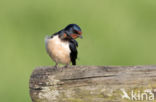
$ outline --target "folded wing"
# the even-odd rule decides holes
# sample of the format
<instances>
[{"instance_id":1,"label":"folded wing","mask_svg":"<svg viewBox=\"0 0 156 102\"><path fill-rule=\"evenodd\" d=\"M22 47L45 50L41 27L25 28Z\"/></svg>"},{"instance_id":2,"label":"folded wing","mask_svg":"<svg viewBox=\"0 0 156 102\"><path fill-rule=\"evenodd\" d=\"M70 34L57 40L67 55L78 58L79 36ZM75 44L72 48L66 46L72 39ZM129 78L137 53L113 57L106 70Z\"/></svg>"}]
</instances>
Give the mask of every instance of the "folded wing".
<instances>
[{"instance_id":1,"label":"folded wing","mask_svg":"<svg viewBox=\"0 0 156 102\"><path fill-rule=\"evenodd\" d=\"M78 45L77 41L73 39L70 41L70 45L69 45L71 52L70 53L70 57L72 64L72 65L76 65L76 61L78 53L77 49Z\"/></svg>"}]
</instances>

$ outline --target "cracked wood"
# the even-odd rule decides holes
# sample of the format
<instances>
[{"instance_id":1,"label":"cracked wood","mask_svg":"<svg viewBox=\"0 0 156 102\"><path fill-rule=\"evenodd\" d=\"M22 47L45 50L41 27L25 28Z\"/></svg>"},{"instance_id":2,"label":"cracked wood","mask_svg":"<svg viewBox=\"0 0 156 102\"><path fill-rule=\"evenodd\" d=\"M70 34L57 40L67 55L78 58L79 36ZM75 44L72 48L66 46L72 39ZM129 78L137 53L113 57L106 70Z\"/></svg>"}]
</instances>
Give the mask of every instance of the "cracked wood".
<instances>
[{"instance_id":1,"label":"cracked wood","mask_svg":"<svg viewBox=\"0 0 156 102\"><path fill-rule=\"evenodd\" d=\"M87 102L85 101L94 102L109 102L118 101L118 102L122 101L126 102L127 100L121 98L122 91L120 90L123 89L123 88L128 91L133 90L139 90L143 91L145 89L152 89L156 88L156 66L78 66L70 67L62 70L60 69L55 70L54 67L39 67L34 70L31 76L30 81L29 88L30 86L30 94L33 102Z\"/></svg>"}]
</instances>

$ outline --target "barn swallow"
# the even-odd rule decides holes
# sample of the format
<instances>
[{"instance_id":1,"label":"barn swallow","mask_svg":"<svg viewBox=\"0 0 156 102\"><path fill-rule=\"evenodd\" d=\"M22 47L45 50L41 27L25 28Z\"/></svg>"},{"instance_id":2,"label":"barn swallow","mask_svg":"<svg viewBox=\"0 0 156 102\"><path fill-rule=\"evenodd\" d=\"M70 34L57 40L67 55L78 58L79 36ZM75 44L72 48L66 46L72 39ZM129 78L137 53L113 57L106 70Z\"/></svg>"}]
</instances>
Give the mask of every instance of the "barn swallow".
<instances>
[{"instance_id":1,"label":"barn swallow","mask_svg":"<svg viewBox=\"0 0 156 102\"><path fill-rule=\"evenodd\" d=\"M56 63L55 68L59 67L58 66L58 64L64 64L66 68L72 61L72 65L76 65L76 61L78 53L77 49L78 45L78 42L74 39L78 38L82 38L82 32L80 27L76 24L70 24L68 25L63 29L56 33L54 33L54 34L50 36L46 36L45 39L45 44L47 52L53 61Z\"/></svg>"}]
</instances>

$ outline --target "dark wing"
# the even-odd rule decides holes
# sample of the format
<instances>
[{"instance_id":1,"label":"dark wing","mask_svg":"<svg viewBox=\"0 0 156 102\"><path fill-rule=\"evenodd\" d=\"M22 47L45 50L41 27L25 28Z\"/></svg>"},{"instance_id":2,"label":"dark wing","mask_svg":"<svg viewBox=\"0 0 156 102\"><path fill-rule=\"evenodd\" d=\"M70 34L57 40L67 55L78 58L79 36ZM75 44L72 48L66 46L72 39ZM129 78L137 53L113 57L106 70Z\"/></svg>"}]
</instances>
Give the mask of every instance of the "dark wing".
<instances>
[{"instance_id":1,"label":"dark wing","mask_svg":"<svg viewBox=\"0 0 156 102\"><path fill-rule=\"evenodd\" d=\"M50 38L53 38L54 36L64 34L63 30L61 30L51 35Z\"/></svg>"},{"instance_id":2,"label":"dark wing","mask_svg":"<svg viewBox=\"0 0 156 102\"><path fill-rule=\"evenodd\" d=\"M72 65L76 65L76 61L78 52L77 50L78 44L76 40L72 39L70 42L70 45L69 45L71 52L70 53L70 57L72 64Z\"/></svg>"}]
</instances>

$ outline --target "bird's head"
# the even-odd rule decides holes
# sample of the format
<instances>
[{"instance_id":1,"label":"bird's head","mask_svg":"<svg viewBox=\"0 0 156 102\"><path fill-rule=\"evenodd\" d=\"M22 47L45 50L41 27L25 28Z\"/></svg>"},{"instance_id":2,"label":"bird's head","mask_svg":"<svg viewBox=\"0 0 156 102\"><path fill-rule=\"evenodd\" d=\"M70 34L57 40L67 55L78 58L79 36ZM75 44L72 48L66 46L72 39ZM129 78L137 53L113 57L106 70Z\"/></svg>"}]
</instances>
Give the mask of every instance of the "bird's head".
<instances>
[{"instance_id":1,"label":"bird's head","mask_svg":"<svg viewBox=\"0 0 156 102\"><path fill-rule=\"evenodd\" d=\"M82 38L82 32L80 27L76 24L71 24L67 25L64 29L64 33L65 32L64 36L68 38L68 37L71 38L75 39L79 37L80 38Z\"/></svg>"}]
</instances>

